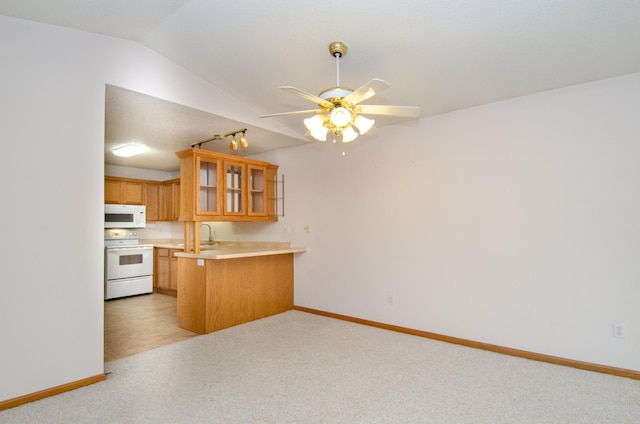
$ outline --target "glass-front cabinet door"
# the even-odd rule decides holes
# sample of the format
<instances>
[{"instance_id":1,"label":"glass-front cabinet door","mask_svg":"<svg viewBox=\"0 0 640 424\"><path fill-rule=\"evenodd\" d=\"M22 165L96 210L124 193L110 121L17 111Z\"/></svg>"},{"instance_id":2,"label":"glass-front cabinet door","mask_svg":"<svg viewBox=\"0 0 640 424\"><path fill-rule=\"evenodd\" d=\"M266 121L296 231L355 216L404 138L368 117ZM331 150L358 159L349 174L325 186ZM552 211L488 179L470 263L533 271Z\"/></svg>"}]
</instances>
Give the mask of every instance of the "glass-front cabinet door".
<instances>
[{"instance_id":1,"label":"glass-front cabinet door","mask_svg":"<svg viewBox=\"0 0 640 424\"><path fill-rule=\"evenodd\" d=\"M246 192L242 189L245 187L246 169L246 164L238 162L226 161L224 162L225 170L225 178L226 182L225 187L225 202L224 215L246 215Z\"/></svg>"},{"instance_id":2,"label":"glass-front cabinet door","mask_svg":"<svg viewBox=\"0 0 640 424\"><path fill-rule=\"evenodd\" d=\"M199 157L196 162L199 173L198 178L198 195L196 207L197 214L202 215L219 215L221 210L221 190L219 182L220 178L221 161L217 160L211 160Z\"/></svg>"},{"instance_id":3,"label":"glass-front cabinet door","mask_svg":"<svg viewBox=\"0 0 640 424\"><path fill-rule=\"evenodd\" d=\"M278 212L276 208L277 199L281 199L284 207L284 198L277 190L277 174L278 166L262 161L238 157L222 153L193 148L175 153L180 158L179 209L179 220L185 222L185 244L199 229L192 223L212 221L238 222L243 221L278 221Z\"/></svg>"},{"instance_id":4,"label":"glass-front cabinet door","mask_svg":"<svg viewBox=\"0 0 640 424\"><path fill-rule=\"evenodd\" d=\"M248 166L249 182L248 186L249 188L248 196L249 206L248 214L254 216L266 216L266 189L265 191L266 183L266 167L251 165Z\"/></svg>"}]
</instances>

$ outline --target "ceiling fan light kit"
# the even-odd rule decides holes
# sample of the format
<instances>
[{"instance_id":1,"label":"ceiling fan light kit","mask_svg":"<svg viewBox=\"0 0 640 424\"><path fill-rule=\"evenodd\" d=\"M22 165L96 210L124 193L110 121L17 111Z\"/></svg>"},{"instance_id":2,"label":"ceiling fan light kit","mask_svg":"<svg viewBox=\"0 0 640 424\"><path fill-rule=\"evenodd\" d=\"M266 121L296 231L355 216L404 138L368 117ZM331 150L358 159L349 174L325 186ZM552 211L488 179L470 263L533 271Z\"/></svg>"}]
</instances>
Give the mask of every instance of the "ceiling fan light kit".
<instances>
[{"instance_id":1,"label":"ceiling fan light kit","mask_svg":"<svg viewBox=\"0 0 640 424\"><path fill-rule=\"evenodd\" d=\"M376 92L388 87L388 83L378 78L374 78L356 90L340 86L339 71L339 60L346 55L348 48L343 42L336 41L329 44L329 51L336 60L336 86L326 89L316 96L291 86L282 86L278 88L298 95L317 104L319 109L306 110L265 115L260 117L271 117L296 114L316 113L312 117L304 119L304 124L308 131L310 136L319 141L325 141L330 130L335 137L342 137L342 142L346 143L354 140L360 135L366 134L375 125L375 120L364 117L361 113L369 115L383 115L402 116L408 118L417 118L420 114L420 108L407 106L361 105L358 104L374 96Z\"/></svg>"}]
</instances>

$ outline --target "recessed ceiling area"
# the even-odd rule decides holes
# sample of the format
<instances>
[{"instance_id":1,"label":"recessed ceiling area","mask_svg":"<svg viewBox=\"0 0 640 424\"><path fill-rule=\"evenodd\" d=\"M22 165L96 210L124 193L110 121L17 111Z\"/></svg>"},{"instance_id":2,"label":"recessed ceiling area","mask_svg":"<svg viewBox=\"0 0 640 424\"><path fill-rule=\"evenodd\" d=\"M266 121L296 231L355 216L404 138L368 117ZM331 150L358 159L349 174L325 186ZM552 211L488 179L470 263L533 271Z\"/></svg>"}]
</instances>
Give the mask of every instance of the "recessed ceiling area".
<instances>
[{"instance_id":1,"label":"recessed ceiling area","mask_svg":"<svg viewBox=\"0 0 640 424\"><path fill-rule=\"evenodd\" d=\"M179 171L179 160L175 153L181 150L189 149L193 143L211 138L216 134L223 134L243 128L247 128L246 136L249 142L249 147L231 152L228 146L229 139L215 140L202 144L201 149L243 156L250 156L268 151L301 145L308 142L303 139L298 139L182 105L112 85L106 85L105 92L105 164L166 171ZM132 142L145 145L148 149L141 155L130 157L119 157L112 153L112 149Z\"/></svg>"}]
</instances>

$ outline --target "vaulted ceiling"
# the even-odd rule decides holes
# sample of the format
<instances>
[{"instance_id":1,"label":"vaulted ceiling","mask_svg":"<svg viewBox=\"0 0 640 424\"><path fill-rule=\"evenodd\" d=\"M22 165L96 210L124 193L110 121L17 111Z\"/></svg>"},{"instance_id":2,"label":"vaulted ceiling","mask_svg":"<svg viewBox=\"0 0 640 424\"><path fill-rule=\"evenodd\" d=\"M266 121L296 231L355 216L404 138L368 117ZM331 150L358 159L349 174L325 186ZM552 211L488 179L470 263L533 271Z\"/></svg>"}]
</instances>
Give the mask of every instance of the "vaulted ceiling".
<instances>
[{"instance_id":1,"label":"vaulted ceiling","mask_svg":"<svg viewBox=\"0 0 640 424\"><path fill-rule=\"evenodd\" d=\"M340 63L341 84L355 89L373 77L382 78L392 85L368 103L419 106L423 117L462 109L510 98L640 71L640 1L629 0L325 0L321 2L300 0L86 0L3 0L0 4L0 14L65 26L137 41L195 73L262 114L311 108L314 104L277 88L282 85L291 85L313 94L335 85L336 65L327 48L331 41L344 41L350 48ZM300 116L293 118L275 118L300 137L284 137L278 148L308 140Z\"/></svg>"}]
</instances>

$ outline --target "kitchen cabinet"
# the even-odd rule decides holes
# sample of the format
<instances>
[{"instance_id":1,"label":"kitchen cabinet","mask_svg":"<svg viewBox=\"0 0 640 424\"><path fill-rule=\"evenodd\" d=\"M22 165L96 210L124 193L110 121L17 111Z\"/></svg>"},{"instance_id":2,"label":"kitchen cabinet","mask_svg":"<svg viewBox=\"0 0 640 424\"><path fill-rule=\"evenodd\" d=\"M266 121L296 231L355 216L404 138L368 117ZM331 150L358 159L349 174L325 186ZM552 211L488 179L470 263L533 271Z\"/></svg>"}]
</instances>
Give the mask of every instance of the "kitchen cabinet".
<instances>
[{"instance_id":1,"label":"kitchen cabinet","mask_svg":"<svg viewBox=\"0 0 640 424\"><path fill-rule=\"evenodd\" d=\"M173 296L177 296L178 266L177 258L173 255L177 252L182 252L182 249L177 249L158 247L154 247L154 291L164 294Z\"/></svg>"},{"instance_id":2,"label":"kitchen cabinet","mask_svg":"<svg viewBox=\"0 0 640 424\"><path fill-rule=\"evenodd\" d=\"M117 177L105 176L105 203L125 204L146 205L146 220L151 222L156 221L178 221L179 216L180 192L180 178L164 181L156 181Z\"/></svg>"},{"instance_id":3,"label":"kitchen cabinet","mask_svg":"<svg viewBox=\"0 0 640 424\"><path fill-rule=\"evenodd\" d=\"M177 311L180 327L201 334L208 333L287 311L293 308L293 294L294 262L293 253L226 259L202 259L179 256L178 261L178 271L179 277Z\"/></svg>"},{"instance_id":4,"label":"kitchen cabinet","mask_svg":"<svg viewBox=\"0 0 640 424\"><path fill-rule=\"evenodd\" d=\"M223 189L224 206L223 211L223 215L228 216L235 216L240 217L248 215L246 207L247 201L247 191L245 188L246 173L247 165L243 162L231 160L224 160L224 167L225 183Z\"/></svg>"},{"instance_id":5,"label":"kitchen cabinet","mask_svg":"<svg viewBox=\"0 0 640 424\"><path fill-rule=\"evenodd\" d=\"M120 204L145 205L145 184L143 181L132 179L116 177L105 177L105 185L104 189L105 197L105 203L110 204Z\"/></svg>"},{"instance_id":6,"label":"kitchen cabinet","mask_svg":"<svg viewBox=\"0 0 640 424\"><path fill-rule=\"evenodd\" d=\"M275 186L278 166L266 162L198 149L190 149L176 153L181 162L180 193L180 221L190 222L213 221L278 221L275 211Z\"/></svg>"},{"instance_id":7,"label":"kitchen cabinet","mask_svg":"<svg viewBox=\"0 0 640 424\"><path fill-rule=\"evenodd\" d=\"M145 194L146 216L146 221L157 221L161 220L160 201L160 192L163 186L161 183L149 182L145 182Z\"/></svg>"},{"instance_id":8,"label":"kitchen cabinet","mask_svg":"<svg viewBox=\"0 0 640 424\"><path fill-rule=\"evenodd\" d=\"M165 221L178 221L179 217L180 193L180 179L175 179L173 180L165 181L162 186L161 191L162 195L160 196L159 207L161 211L160 220Z\"/></svg>"}]
</instances>

